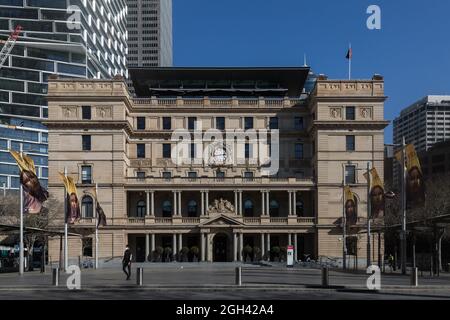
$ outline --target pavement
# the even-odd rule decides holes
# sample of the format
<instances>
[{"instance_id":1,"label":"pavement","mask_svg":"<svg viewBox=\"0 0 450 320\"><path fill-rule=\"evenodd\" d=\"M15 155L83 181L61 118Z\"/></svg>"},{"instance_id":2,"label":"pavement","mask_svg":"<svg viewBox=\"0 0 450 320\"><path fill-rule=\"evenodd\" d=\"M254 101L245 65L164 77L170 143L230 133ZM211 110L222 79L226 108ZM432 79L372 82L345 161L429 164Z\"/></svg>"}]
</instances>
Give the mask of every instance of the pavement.
<instances>
[{"instance_id":1,"label":"pavement","mask_svg":"<svg viewBox=\"0 0 450 320\"><path fill-rule=\"evenodd\" d=\"M71 299L170 300L319 300L336 299L349 300L434 299L450 299L450 273L443 274L439 277L419 276L419 287L410 287L410 277L395 273L381 274L381 289L377 291L368 290L366 284L369 275L361 271L357 272L333 270L329 274L329 286L324 289L321 285L321 270L316 268L306 268L298 266L290 268L280 265L242 265L234 263L213 264L209 263L149 263L133 265L131 280L126 280L121 268L81 269L81 290L69 290L66 286L67 275L62 272L60 276L60 287L52 286L52 276L50 268L45 274L38 271L27 272L22 276L16 274L0 274L0 300L21 299ZM142 267L144 271L143 286L136 285L136 267ZM242 286L235 285L235 266L242 266Z\"/></svg>"}]
</instances>

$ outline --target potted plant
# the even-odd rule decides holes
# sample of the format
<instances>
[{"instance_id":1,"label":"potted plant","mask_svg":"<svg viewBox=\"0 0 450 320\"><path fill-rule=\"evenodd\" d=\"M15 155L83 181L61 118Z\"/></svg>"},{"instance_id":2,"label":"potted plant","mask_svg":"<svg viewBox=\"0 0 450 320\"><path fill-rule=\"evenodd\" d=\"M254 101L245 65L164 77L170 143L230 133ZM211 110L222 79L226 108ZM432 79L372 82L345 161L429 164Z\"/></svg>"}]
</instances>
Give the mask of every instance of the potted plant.
<instances>
[{"instance_id":1,"label":"potted plant","mask_svg":"<svg viewBox=\"0 0 450 320\"><path fill-rule=\"evenodd\" d=\"M283 246L281 247L280 248L281 260L282 262L286 261L287 252L287 248Z\"/></svg>"},{"instance_id":2,"label":"potted plant","mask_svg":"<svg viewBox=\"0 0 450 320\"><path fill-rule=\"evenodd\" d=\"M188 261L188 257L189 251L190 251L188 247L183 247L181 250L181 260L182 262L186 262Z\"/></svg>"},{"instance_id":3,"label":"potted plant","mask_svg":"<svg viewBox=\"0 0 450 320\"><path fill-rule=\"evenodd\" d=\"M190 251L192 255L192 261L194 262L198 262L199 248L196 246L192 246L190 249Z\"/></svg>"},{"instance_id":4,"label":"potted plant","mask_svg":"<svg viewBox=\"0 0 450 320\"><path fill-rule=\"evenodd\" d=\"M164 250L165 262L169 262L171 261L172 249L171 247L168 247L164 248Z\"/></svg>"},{"instance_id":5,"label":"potted plant","mask_svg":"<svg viewBox=\"0 0 450 320\"><path fill-rule=\"evenodd\" d=\"M276 246L273 246L271 252L273 256L274 261L278 262L279 260L280 251L280 247Z\"/></svg>"},{"instance_id":6,"label":"potted plant","mask_svg":"<svg viewBox=\"0 0 450 320\"><path fill-rule=\"evenodd\" d=\"M255 246L253 249L253 257L254 261L258 261L262 260L262 256L261 253L262 253L260 248Z\"/></svg>"},{"instance_id":7,"label":"potted plant","mask_svg":"<svg viewBox=\"0 0 450 320\"><path fill-rule=\"evenodd\" d=\"M154 261L158 262L162 262L162 256L164 251L162 247L160 246L159 246L155 248L154 255Z\"/></svg>"},{"instance_id":8,"label":"potted plant","mask_svg":"<svg viewBox=\"0 0 450 320\"><path fill-rule=\"evenodd\" d=\"M247 261L251 259L251 255L253 251L252 247L250 245L246 245L243 249L244 261L249 262Z\"/></svg>"}]
</instances>

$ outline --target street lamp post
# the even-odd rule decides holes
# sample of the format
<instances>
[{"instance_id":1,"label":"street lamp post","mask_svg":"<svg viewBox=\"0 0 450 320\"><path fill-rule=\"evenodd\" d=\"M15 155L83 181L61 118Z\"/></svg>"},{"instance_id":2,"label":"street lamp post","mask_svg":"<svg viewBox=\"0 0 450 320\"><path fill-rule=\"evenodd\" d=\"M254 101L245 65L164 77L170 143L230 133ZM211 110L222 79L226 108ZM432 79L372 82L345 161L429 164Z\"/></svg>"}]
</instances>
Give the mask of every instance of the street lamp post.
<instances>
[{"instance_id":1,"label":"street lamp post","mask_svg":"<svg viewBox=\"0 0 450 320\"><path fill-rule=\"evenodd\" d=\"M406 239L406 170L405 161L406 157L405 150L406 143L405 142L405 137L403 137L402 140L402 183L402 220L401 243L401 265L402 275L406 274L406 249L407 251L406 244L407 246Z\"/></svg>"}]
</instances>

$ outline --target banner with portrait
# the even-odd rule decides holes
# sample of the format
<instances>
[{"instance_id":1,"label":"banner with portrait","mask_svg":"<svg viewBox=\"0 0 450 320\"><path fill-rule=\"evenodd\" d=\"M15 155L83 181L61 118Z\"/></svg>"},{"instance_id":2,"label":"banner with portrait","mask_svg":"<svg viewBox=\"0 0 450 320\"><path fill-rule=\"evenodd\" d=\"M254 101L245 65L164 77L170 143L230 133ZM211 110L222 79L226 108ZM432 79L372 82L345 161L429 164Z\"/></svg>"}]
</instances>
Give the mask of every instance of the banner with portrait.
<instances>
[{"instance_id":1,"label":"banner with portrait","mask_svg":"<svg viewBox=\"0 0 450 320\"><path fill-rule=\"evenodd\" d=\"M414 145L408 144L405 148L405 152L406 178L406 200L408 205L411 206L422 205L425 200L425 187L423 175L421 168L419 159L416 151ZM395 154L396 159L401 163L402 161L402 151L400 151Z\"/></svg>"},{"instance_id":2,"label":"banner with portrait","mask_svg":"<svg viewBox=\"0 0 450 320\"><path fill-rule=\"evenodd\" d=\"M96 189L94 187L93 192L94 197L96 204L97 223L97 228L99 228L101 226L107 226L107 221L106 216L98 200Z\"/></svg>"},{"instance_id":3,"label":"banner with portrait","mask_svg":"<svg viewBox=\"0 0 450 320\"><path fill-rule=\"evenodd\" d=\"M16 161L18 165L20 172L20 182L22 186L23 192L24 202L23 207L24 213L35 214L39 214L43 207L43 203L48 199L49 195L48 191L44 188L41 185L36 174L36 170L33 159L27 155L22 152L17 152L10 149L10 153Z\"/></svg>"},{"instance_id":4,"label":"banner with portrait","mask_svg":"<svg viewBox=\"0 0 450 320\"><path fill-rule=\"evenodd\" d=\"M384 186L375 167L369 171L370 177L370 189L369 193L371 213L370 218L373 219L381 218L384 216L385 202L385 195ZM363 176L368 179L366 172Z\"/></svg>"},{"instance_id":5,"label":"banner with portrait","mask_svg":"<svg viewBox=\"0 0 450 320\"><path fill-rule=\"evenodd\" d=\"M357 222L357 205L356 198L354 194L349 186L345 186L344 189L344 205L346 221L346 225L348 226L355 225Z\"/></svg>"},{"instance_id":6,"label":"banner with portrait","mask_svg":"<svg viewBox=\"0 0 450 320\"><path fill-rule=\"evenodd\" d=\"M60 177L64 184L66 191L67 206L66 209L66 219L69 224L73 224L81 218L81 214L78 195L76 186L72 178L64 175L63 173L59 173Z\"/></svg>"}]
</instances>

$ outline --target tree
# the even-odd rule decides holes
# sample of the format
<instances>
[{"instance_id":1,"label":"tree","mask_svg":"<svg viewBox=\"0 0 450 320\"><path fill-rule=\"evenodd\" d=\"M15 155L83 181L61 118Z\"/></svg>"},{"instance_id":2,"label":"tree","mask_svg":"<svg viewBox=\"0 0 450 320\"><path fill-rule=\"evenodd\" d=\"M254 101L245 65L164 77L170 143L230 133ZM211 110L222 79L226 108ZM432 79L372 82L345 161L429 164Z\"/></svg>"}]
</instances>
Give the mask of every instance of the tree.
<instances>
[{"instance_id":1,"label":"tree","mask_svg":"<svg viewBox=\"0 0 450 320\"><path fill-rule=\"evenodd\" d=\"M52 196L50 196L48 200L44 203L44 207L39 214L24 214L24 227L41 229L46 230L57 225L56 220L62 216L64 211L64 207L63 203ZM4 197L0 197L0 223L2 224L18 226L20 223L20 198L18 193L10 193ZM35 231L24 232L24 248L26 248L29 254L29 257L32 257L34 244L39 241L46 243L46 235L41 232ZM19 237L17 234L15 241L19 241Z\"/></svg>"}]
</instances>

